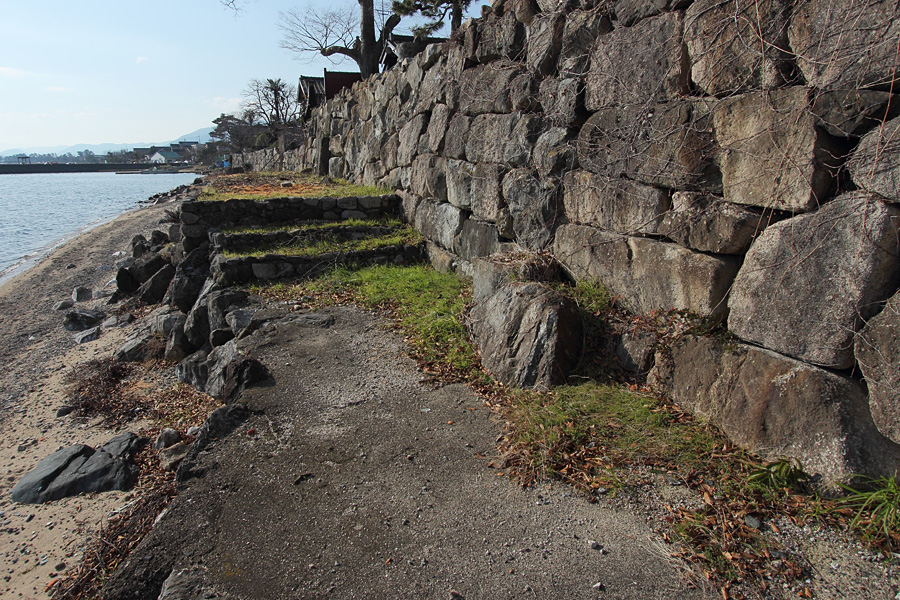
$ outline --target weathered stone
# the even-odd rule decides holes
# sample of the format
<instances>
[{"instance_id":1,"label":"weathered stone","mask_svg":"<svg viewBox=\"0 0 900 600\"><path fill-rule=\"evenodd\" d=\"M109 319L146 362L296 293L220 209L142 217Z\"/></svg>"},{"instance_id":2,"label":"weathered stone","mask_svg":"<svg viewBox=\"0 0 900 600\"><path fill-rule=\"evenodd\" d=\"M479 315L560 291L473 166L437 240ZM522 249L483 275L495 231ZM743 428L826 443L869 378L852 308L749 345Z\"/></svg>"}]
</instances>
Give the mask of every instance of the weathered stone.
<instances>
[{"instance_id":1,"label":"weathered stone","mask_svg":"<svg viewBox=\"0 0 900 600\"><path fill-rule=\"evenodd\" d=\"M271 280L280 279L294 275L295 271L293 266L290 262L284 261L268 261L264 262L255 262L250 266L254 278L265 280Z\"/></svg>"},{"instance_id":2,"label":"weathered stone","mask_svg":"<svg viewBox=\"0 0 900 600\"><path fill-rule=\"evenodd\" d=\"M613 0L612 7L615 17L619 24L627 27L632 25L642 19L660 14L664 11L683 7L689 4L691 0Z\"/></svg>"},{"instance_id":3,"label":"weathered stone","mask_svg":"<svg viewBox=\"0 0 900 600\"><path fill-rule=\"evenodd\" d=\"M399 144L397 162L398 166L407 166L411 165L417 151L419 139L426 127L428 122L427 115L419 114L405 124L399 133Z\"/></svg>"},{"instance_id":4,"label":"weathered stone","mask_svg":"<svg viewBox=\"0 0 900 600\"><path fill-rule=\"evenodd\" d=\"M75 303L72 299L67 299L58 302L53 305L53 310L58 311L67 310L73 307Z\"/></svg>"},{"instance_id":5,"label":"weathered stone","mask_svg":"<svg viewBox=\"0 0 900 600\"><path fill-rule=\"evenodd\" d=\"M495 13L478 22L479 35L476 53L477 60L481 63L487 63L502 58L517 60L524 55L526 35L525 26L515 18L515 14L511 11L499 16Z\"/></svg>"},{"instance_id":6,"label":"weathered stone","mask_svg":"<svg viewBox=\"0 0 900 600\"><path fill-rule=\"evenodd\" d=\"M160 460L160 468L164 471L170 472L175 471L187 455L190 449L190 444L180 442L176 444L162 449L157 453Z\"/></svg>"},{"instance_id":7,"label":"weathered stone","mask_svg":"<svg viewBox=\"0 0 900 600\"><path fill-rule=\"evenodd\" d=\"M877 431L868 410L864 390L857 382L764 349L707 338L688 337L674 344L668 360L659 360L650 377L657 388L668 393L677 403L717 424L736 443L757 453L766 461L789 457L797 458L808 473L821 473L828 483L843 482L858 474L877 476L893 474L900 459L900 448Z\"/></svg>"},{"instance_id":8,"label":"weathered stone","mask_svg":"<svg viewBox=\"0 0 900 600\"><path fill-rule=\"evenodd\" d=\"M874 423L883 434L895 442L900 442L900 373L900 293L890 298L882 311L867 322L864 328L857 333L854 345L856 360L865 379L869 394L869 405Z\"/></svg>"},{"instance_id":9,"label":"weathered stone","mask_svg":"<svg viewBox=\"0 0 900 600\"><path fill-rule=\"evenodd\" d=\"M878 126L884 118L892 96L889 92L883 91L855 89L851 90L817 91L813 100L812 111L816 118L816 123L822 127L831 135L838 137L849 137L859 135ZM888 114L893 117L897 112L892 108Z\"/></svg>"},{"instance_id":10,"label":"weathered stone","mask_svg":"<svg viewBox=\"0 0 900 600\"><path fill-rule=\"evenodd\" d=\"M559 60L559 72L561 78L570 77L580 77L586 74L591 54L598 38L612 31L613 27L606 10L602 6L592 10L577 10L568 14L565 21Z\"/></svg>"},{"instance_id":11,"label":"weathered stone","mask_svg":"<svg viewBox=\"0 0 900 600\"><path fill-rule=\"evenodd\" d=\"M561 217L558 196L558 184L556 180L539 177L532 169L520 168L509 172L503 179L503 194L512 218L516 241L527 249L535 251L542 250L552 239L553 233Z\"/></svg>"},{"instance_id":12,"label":"weathered stone","mask_svg":"<svg viewBox=\"0 0 900 600\"><path fill-rule=\"evenodd\" d=\"M870 0L866 2L847 2L843 0L797 0L794 4L789 32L790 43L798 65L809 85L822 89L853 89L878 86L886 87L897 80L895 65L897 39L900 34L900 26L896 3L890 0Z\"/></svg>"},{"instance_id":13,"label":"weathered stone","mask_svg":"<svg viewBox=\"0 0 900 600\"><path fill-rule=\"evenodd\" d=\"M721 167L725 200L733 203L798 212L813 210L823 202L832 180L832 173L828 166L835 154L815 125L815 119L809 107L807 87L794 87L741 95L716 105L713 115L716 138L722 149Z\"/></svg>"},{"instance_id":14,"label":"weathered stone","mask_svg":"<svg viewBox=\"0 0 900 600\"><path fill-rule=\"evenodd\" d=\"M564 383L570 371L577 363L581 352L582 330L577 308L573 302L537 283L509 283L473 308L470 314L474 341L479 350L484 365L500 381L507 385L547 389L556 384Z\"/></svg>"},{"instance_id":15,"label":"weathered stone","mask_svg":"<svg viewBox=\"0 0 900 600\"><path fill-rule=\"evenodd\" d=\"M576 135L570 129L559 127L552 127L539 136L532 152L533 162L539 173L544 177L569 171L573 168L577 160L575 139Z\"/></svg>"},{"instance_id":16,"label":"weathered stone","mask_svg":"<svg viewBox=\"0 0 900 600\"><path fill-rule=\"evenodd\" d=\"M480 222L472 219L466 219L459 234L457 235L453 249L460 257L467 261L471 261L477 257L488 256L495 253L499 250L499 243L497 227L493 224Z\"/></svg>"},{"instance_id":17,"label":"weathered stone","mask_svg":"<svg viewBox=\"0 0 900 600\"><path fill-rule=\"evenodd\" d=\"M706 103L700 101L674 101L647 107L633 106L603 109L593 114L583 126L578 136L578 158L580 166L595 173L615 178L625 176L645 184L678 189L715 191L721 188L720 174L715 163L717 152Z\"/></svg>"},{"instance_id":18,"label":"weathered stone","mask_svg":"<svg viewBox=\"0 0 900 600\"><path fill-rule=\"evenodd\" d=\"M343 158L335 156L329 159L328 166L328 176L334 179L343 179L345 175L345 162ZM396 157L396 150L395 148L394 156Z\"/></svg>"},{"instance_id":19,"label":"weathered stone","mask_svg":"<svg viewBox=\"0 0 900 600\"><path fill-rule=\"evenodd\" d=\"M131 277L133 281L133 289L123 289L123 291L128 292L134 291L142 284L148 280L168 263L157 253L147 253L137 259L133 265L127 269L128 273Z\"/></svg>"},{"instance_id":20,"label":"weathered stone","mask_svg":"<svg viewBox=\"0 0 900 600\"><path fill-rule=\"evenodd\" d=\"M472 201L472 186L475 170L475 165L462 160L447 160L446 165L447 191L447 199L450 204L458 208L470 210Z\"/></svg>"},{"instance_id":21,"label":"weathered stone","mask_svg":"<svg viewBox=\"0 0 900 600\"><path fill-rule=\"evenodd\" d=\"M526 25L530 25L534 18L541 12L541 8L537 4L536 0L511 0L511 9L518 20Z\"/></svg>"},{"instance_id":22,"label":"weathered stone","mask_svg":"<svg viewBox=\"0 0 900 600\"><path fill-rule=\"evenodd\" d=\"M447 130L444 143L443 155L448 158L466 159L466 146L471 122L471 118L463 114L457 113L450 120Z\"/></svg>"},{"instance_id":23,"label":"weathered stone","mask_svg":"<svg viewBox=\"0 0 900 600\"><path fill-rule=\"evenodd\" d=\"M415 222L416 229L426 238L437 243L444 248L451 251L454 247L454 239L461 230L465 217L459 209L447 203L440 203L425 199L418 207L416 211Z\"/></svg>"},{"instance_id":24,"label":"weathered stone","mask_svg":"<svg viewBox=\"0 0 900 600\"><path fill-rule=\"evenodd\" d=\"M93 296L93 292L91 288L81 286L77 286L79 287L74 288L71 297L73 302L77 303L86 301L91 300Z\"/></svg>"},{"instance_id":25,"label":"weathered stone","mask_svg":"<svg viewBox=\"0 0 900 600\"><path fill-rule=\"evenodd\" d=\"M729 330L741 338L813 364L840 369L853 367L853 337L856 330L900 284L900 263L897 234L900 223L900 209L861 191L840 196L813 213L800 215L769 226L757 239L747 254L733 287L730 300Z\"/></svg>"},{"instance_id":26,"label":"weathered stone","mask_svg":"<svg viewBox=\"0 0 900 600\"><path fill-rule=\"evenodd\" d=\"M440 154L443 150L444 142L444 138L447 132L449 122L451 115L451 109L445 104L437 104L432 111L425 135L427 140L427 152L433 154Z\"/></svg>"},{"instance_id":27,"label":"weathered stone","mask_svg":"<svg viewBox=\"0 0 900 600\"><path fill-rule=\"evenodd\" d=\"M513 109L510 97L510 83L523 72L523 68L515 63L502 62L485 65L480 65L464 71L460 78L459 85L460 92L459 99L459 108L460 112L467 115L474 116L485 113L510 113Z\"/></svg>"},{"instance_id":28,"label":"weathered stone","mask_svg":"<svg viewBox=\"0 0 900 600\"><path fill-rule=\"evenodd\" d=\"M526 112L531 112L540 111L539 92L539 82L535 75L530 72L524 72L511 81L509 85L509 94L511 107L513 111Z\"/></svg>"},{"instance_id":29,"label":"weathered stone","mask_svg":"<svg viewBox=\"0 0 900 600\"><path fill-rule=\"evenodd\" d=\"M210 331L209 327L208 306L208 294L220 288L213 278L209 278L203 285L196 301L191 309L187 314L186 320L184 326L184 333L191 344L197 348L201 348L207 344Z\"/></svg>"},{"instance_id":30,"label":"weathered stone","mask_svg":"<svg viewBox=\"0 0 900 600\"><path fill-rule=\"evenodd\" d=\"M445 158L434 155L418 155L412 165L410 179L410 191L419 196L443 201L447 201L447 191Z\"/></svg>"},{"instance_id":31,"label":"weathered stone","mask_svg":"<svg viewBox=\"0 0 900 600\"><path fill-rule=\"evenodd\" d=\"M128 462L132 456L114 456L103 448L96 450L86 445L78 445L60 450L41 461L33 470L21 478L11 492L12 499L19 503L38 504L84 493L129 489L133 485L138 473L138 467ZM134 434L122 434L135 438Z\"/></svg>"},{"instance_id":32,"label":"weathered stone","mask_svg":"<svg viewBox=\"0 0 900 600\"><path fill-rule=\"evenodd\" d=\"M688 92L689 76L685 49L682 40L682 13L668 13L645 20L630 28L620 28L598 38L594 46L586 79L586 107L590 112L612 105L646 105L648 101L664 101L682 96Z\"/></svg>"},{"instance_id":33,"label":"weathered stone","mask_svg":"<svg viewBox=\"0 0 900 600\"><path fill-rule=\"evenodd\" d=\"M181 441L181 436L176 430L167 427L162 429L157 436L156 440L154 442L152 447L157 450L164 449L174 445Z\"/></svg>"},{"instance_id":34,"label":"weathered stone","mask_svg":"<svg viewBox=\"0 0 900 600\"><path fill-rule=\"evenodd\" d=\"M501 183L502 175L505 171L502 165L490 163L480 163L476 165L463 161L451 161L447 162L448 201L453 205L459 208L473 211L477 218L491 222L496 222L500 215L500 211L504 205L501 195Z\"/></svg>"},{"instance_id":35,"label":"weathered stone","mask_svg":"<svg viewBox=\"0 0 900 600\"><path fill-rule=\"evenodd\" d=\"M121 347L115 353L115 360L122 362L138 362L150 357L153 353L154 342L159 338L147 330L142 329L129 336Z\"/></svg>"},{"instance_id":36,"label":"weathered stone","mask_svg":"<svg viewBox=\"0 0 900 600\"><path fill-rule=\"evenodd\" d=\"M527 281L544 283L553 282L559 283L565 281L567 277L563 268L554 258L545 253L529 253L518 252L514 255L501 253L491 256L474 258L472 262L473 269L472 282L474 302L481 303L498 291L503 286L514 281L523 282Z\"/></svg>"},{"instance_id":37,"label":"weathered stone","mask_svg":"<svg viewBox=\"0 0 900 600\"><path fill-rule=\"evenodd\" d=\"M861 188L874 193L891 202L900 203L900 138L900 116L873 130L862 138L848 164L848 168L855 184Z\"/></svg>"},{"instance_id":38,"label":"weathered stone","mask_svg":"<svg viewBox=\"0 0 900 600\"><path fill-rule=\"evenodd\" d=\"M726 298L739 266L739 261L733 257L715 256L693 252L680 246L645 238L625 236L580 225L566 224L557 230L552 253L577 279L600 280L612 294L621 298L623 306L636 314L646 314L656 310L685 310L701 315L723 316L726 312Z\"/></svg>"},{"instance_id":39,"label":"weathered stone","mask_svg":"<svg viewBox=\"0 0 900 600\"><path fill-rule=\"evenodd\" d=\"M170 284L174 277L176 270L172 265L167 263L149 279L136 290L135 294L142 304L148 305L157 304L163 299Z\"/></svg>"},{"instance_id":40,"label":"weathered stone","mask_svg":"<svg viewBox=\"0 0 900 600\"><path fill-rule=\"evenodd\" d=\"M256 312L255 310L236 309L228 311L224 319L236 338L241 336L241 335L250 325Z\"/></svg>"},{"instance_id":41,"label":"weathered stone","mask_svg":"<svg viewBox=\"0 0 900 600\"><path fill-rule=\"evenodd\" d=\"M132 256L137 259L150 251L151 245L147 239L142 235L135 235L131 240Z\"/></svg>"},{"instance_id":42,"label":"weathered stone","mask_svg":"<svg viewBox=\"0 0 900 600\"><path fill-rule=\"evenodd\" d=\"M168 363L178 363L191 353L197 349L187 338L183 331L177 330L171 333L167 340L163 356L164 360Z\"/></svg>"},{"instance_id":43,"label":"weathered stone","mask_svg":"<svg viewBox=\"0 0 900 600\"><path fill-rule=\"evenodd\" d=\"M771 218L741 206L728 203L719 197L708 194L692 192L674 192L672 199L672 210L666 213L656 232L686 247L699 251L720 254L745 254L752 242L765 228Z\"/></svg>"},{"instance_id":44,"label":"weathered stone","mask_svg":"<svg viewBox=\"0 0 900 600\"><path fill-rule=\"evenodd\" d=\"M539 98L546 118L555 127L581 126L587 118L587 114L584 108L584 84L579 78L558 79L554 78L547 78L540 83Z\"/></svg>"},{"instance_id":45,"label":"weathered stone","mask_svg":"<svg viewBox=\"0 0 900 600\"><path fill-rule=\"evenodd\" d=\"M484 162L503 163L505 147L513 137L515 128L523 116L518 113L510 114L481 114L473 119L467 138L465 156L471 162L475 163Z\"/></svg>"},{"instance_id":46,"label":"weathered stone","mask_svg":"<svg viewBox=\"0 0 900 600\"><path fill-rule=\"evenodd\" d=\"M692 80L707 93L717 96L777 87L784 84L790 64L787 34L791 2L787 0L759 0L749 4L739 0L697 0L685 11L684 36L691 62Z\"/></svg>"},{"instance_id":47,"label":"weathered stone","mask_svg":"<svg viewBox=\"0 0 900 600\"><path fill-rule=\"evenodd\" d=\"M570 171L563 177L563 202L567 216L570 222L596 226L601 229L626 234L655 234L664 215L670 208L670 200L666 191L622 178L613 179L583 171Z\"/></svg>"},{"instance_id":48,"label":"weathered stone","mask_svg":"<svg viewBox=\"0 0 900 600\"><path fill-rule=\"evenodd\" d=\"M635 331L637 332L626 332L617 338L614 351L624 369L636 375L644 375L652 368L654 360L656 340L655 336L647 332Z\"/></svg>"},{"instance_id":49,"label":"weathered stone","mask_svg":"<svg viewBox=\"0 0 900 600\"><path fill-rule=\"evenodd\" d=\"M84 308L75 308L67 313L64 320L64 327L69 331L83 331L91 328L98 324L105 318L105 314L101 311Z\"/></svg>"},{"instance_id":50,"label":"weathered stone","mask_svg":"<svg viewBox=\"0 0 900 600\"><path fill-rule=\"evenodd\" d=\"M557 12L538 15L527 28L526 64L534 73L541 77L546 77L553 74L557 67L557 62L562 45L562 40L566 19L563 14Z\"/></svg>"}]
</instances>

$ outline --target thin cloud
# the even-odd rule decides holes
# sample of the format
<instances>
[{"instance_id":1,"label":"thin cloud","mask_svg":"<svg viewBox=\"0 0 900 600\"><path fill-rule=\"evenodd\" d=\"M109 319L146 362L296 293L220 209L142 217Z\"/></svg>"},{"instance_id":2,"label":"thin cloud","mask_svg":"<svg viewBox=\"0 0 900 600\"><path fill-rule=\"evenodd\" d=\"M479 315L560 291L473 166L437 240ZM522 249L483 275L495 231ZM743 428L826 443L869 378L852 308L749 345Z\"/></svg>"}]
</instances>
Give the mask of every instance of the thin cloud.
<instances>
[{"instance_id":1,"label":"thin cloud","mask_svg":"<svg viewBox=\"0 0 900 600\"><path fill-rule=\"evenodd\" d=\"M144 62L146 62L150 60L148 57L142 56L138 56L136 59L136 64L140 64Z\"/></svg>"},{"instance_id":2,"label":"thin cloud","mask_svg":"<svg viewBox=\"0 0 900 600\"><path fill-rule=\"evenodd\" d=\"M214 107L218 111L228 113L237 111L242 103L242 98L238 97L215 97L206 101L206 102Z\"/></svg>"},{"instance_id":3,"label":"thin cloud","mask_svg":"<svg viewBox=\"0 0 900 600\"><path fill-rule=\"evenodd\" d=\"M71 91L71 88L59 86L48 86L43 88L45 92L56 93L61 93Z\"/></svg>"},{"instance_id":4,"label":"thin cloud","mask_svg":"<svg viewBox=\"0 0 900 600\"><path fill-rule=\"evenodd\" d=\"M19 69L8 67L0 67L0 76L5 77L21 77L27 75L26 72Z\"/></svg>"}]
</instances>

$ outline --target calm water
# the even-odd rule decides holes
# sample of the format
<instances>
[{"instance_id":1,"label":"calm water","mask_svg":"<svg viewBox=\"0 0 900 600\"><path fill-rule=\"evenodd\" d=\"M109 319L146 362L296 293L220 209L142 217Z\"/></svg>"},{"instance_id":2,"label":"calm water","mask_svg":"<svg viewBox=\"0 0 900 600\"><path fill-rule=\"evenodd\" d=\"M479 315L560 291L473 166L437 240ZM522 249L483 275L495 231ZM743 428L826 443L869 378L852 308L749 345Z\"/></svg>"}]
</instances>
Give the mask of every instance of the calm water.
<instances>
[{"instance_id":1,"label":"calm water","mask_svg":"<svg viewBox=\"0 0 900 600\"><path fill-rule=\"evenodd\" d=\"M64 239L89 226L103 222L137 206L139 202L153 195L192 182L197 176L193 174L142 174L78 173L74 174L30 174L0 175L0 279L4 272L24 259L34 258Z\"/></svg>"}]
</instances>

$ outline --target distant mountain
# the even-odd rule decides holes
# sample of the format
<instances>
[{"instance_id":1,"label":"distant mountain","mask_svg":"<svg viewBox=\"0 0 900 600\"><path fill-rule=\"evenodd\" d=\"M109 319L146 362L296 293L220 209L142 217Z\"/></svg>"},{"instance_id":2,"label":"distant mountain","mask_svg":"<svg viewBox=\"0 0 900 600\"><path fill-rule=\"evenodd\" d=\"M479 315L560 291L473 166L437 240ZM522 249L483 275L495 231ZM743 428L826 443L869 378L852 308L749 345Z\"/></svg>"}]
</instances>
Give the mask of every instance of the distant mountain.
<instances>
[{"instance_id":1,"label":"distant mountain","mask_svg":"<svg viewBox=\"0 0 900 600\"><path fill-rule=\"evenodd\" d=\"M139 142L124 144L105 143L101 144L81 144L70 146L50 146L14 148L0 151L0 156L10 156L18 154L52 154L63 155L69 153L76 155L80 151L88 150L99 155L104 155L109 152L114 152L138 147L165 146L178 141L195 141L202 144L210 141L209 133L213 131L214 127L206 127L181 136L176 139L163 142Z\"/></svg>"}]
</instances>

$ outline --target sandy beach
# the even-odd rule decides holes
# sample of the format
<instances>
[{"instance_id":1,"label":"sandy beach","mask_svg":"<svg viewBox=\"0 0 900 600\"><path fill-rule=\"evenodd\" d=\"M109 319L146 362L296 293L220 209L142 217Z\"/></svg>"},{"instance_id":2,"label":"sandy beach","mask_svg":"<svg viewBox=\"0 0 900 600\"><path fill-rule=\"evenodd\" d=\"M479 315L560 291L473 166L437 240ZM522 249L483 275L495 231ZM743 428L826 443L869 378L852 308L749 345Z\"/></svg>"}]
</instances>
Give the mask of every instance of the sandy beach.
<instances>
[{"instance_id":1,"label":"sandy beach","mask_svg":"<svg viewBox=\"0 0 900 600\"><path fill-rule=\"evenodd\" d=\"M114 290L116 252L129 251L131 238L140 233L148 236L172 205L162 204L135 209L63 243L33 267L0 285L0 363L5 369L0 381L0 420L5 434L0 443L0 464L4 465L0 488L0 596L7 598L47 598L49 586L61 573L79 563L87 541L109 517L131 500L135 492L107 492L69 498L43 505L24 505L13 502L8 493L22 475L31 470L38 462L60 448L75 444L100 445L123 431L102 426L99 420L88 422L76 421L72 416L56 417L56 410L66 403L67 379L79 373L79 366L93 358L109 356L122 342L128 332L123 329L104 330L99 340L77 345L73 333L63 329L64 311L53 311L54 304L71 297L74 287L82 286L97 290ZM105 306L106 298L84 302L79 305L100 308ZM130 422L126 430L137 433L146 423Z\"/></svg>"}]
</instances>

